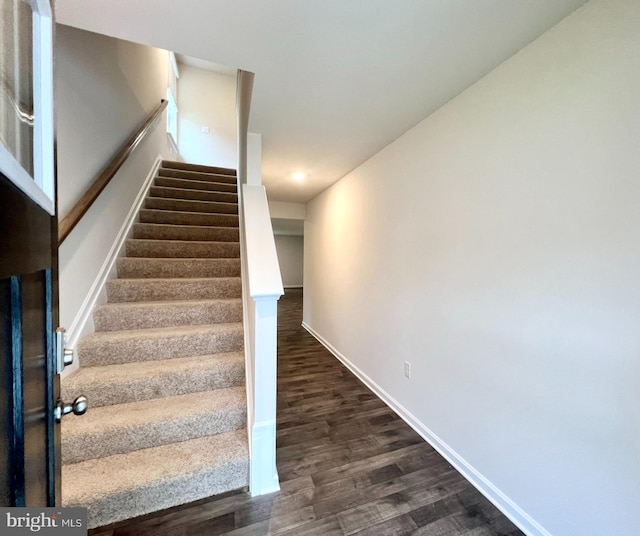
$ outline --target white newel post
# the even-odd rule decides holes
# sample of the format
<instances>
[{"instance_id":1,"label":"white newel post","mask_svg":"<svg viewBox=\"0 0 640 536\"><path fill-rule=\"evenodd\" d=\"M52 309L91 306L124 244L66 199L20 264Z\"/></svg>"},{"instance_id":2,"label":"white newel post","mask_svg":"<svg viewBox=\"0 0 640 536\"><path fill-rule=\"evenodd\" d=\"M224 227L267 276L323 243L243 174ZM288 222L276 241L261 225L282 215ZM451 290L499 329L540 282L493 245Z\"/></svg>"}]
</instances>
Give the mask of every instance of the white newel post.
<instances>
[{"instance_id":1,"label":"white newel post","mask_svg":"<svg viewBox=\"0 0 640 536\"><path fill-rule=\"evenodd\" d=\"M276 463L276 404L277 382L277 302L280 295L253 297L255 310L254 323L254 384L254 421L252 433L251 488L252 495L261 495L279 490L279 484Z\"/></svg>"},{"instance_id":2,"label":"white newel post","mask_svg":"<svg viewBox=\"0 0 640 536\"><path fill-rule=\"evenodd\" d=\"M277 257L265 190L263 186L243 184L241 188L243 203L244 240L248 294L245 304L249 311L244 320L248 323L246 340L249 346L247 357L248 372L249 432L251 454L250 475L250 489L253 496L274 492L279 489L279 484L276 463L276 408L277 386L277 302L284 292Z\"/></svg>"}]
</instances>

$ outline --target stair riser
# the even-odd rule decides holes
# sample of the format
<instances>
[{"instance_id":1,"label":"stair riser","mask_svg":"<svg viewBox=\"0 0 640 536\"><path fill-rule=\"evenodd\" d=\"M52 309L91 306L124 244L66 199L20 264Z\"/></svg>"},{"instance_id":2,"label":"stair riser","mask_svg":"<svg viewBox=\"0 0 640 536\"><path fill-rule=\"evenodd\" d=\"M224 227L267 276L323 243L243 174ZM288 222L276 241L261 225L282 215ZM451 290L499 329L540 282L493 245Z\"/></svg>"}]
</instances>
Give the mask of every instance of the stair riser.
<instances>
[{"instance_id":1,"label":"stair riser","mask_svg":"<svg viewBox=\"0 0 640 536\"><path fill-rule=\"evenodd\" d=\"M161 167L164 169L170 169L194 171L206 173L221 174L236 176L236 170L231 168L190 163L167 160L163 160Z\"/></svg>"},{"instance_id":2,"label":"stair riser","mask_svg":"<svg viewBox=\"0 0 640 536\"><path fill-rule=\"evenodd\" d=\"M167 419L159 423L147 423L136 427L116 429L105 428L91 433L70 435L63 429L61 446L63 464L70 464L120 454L125 454L136 450L160 446L240 429L246 426L246 406L238 405L213 412L194 415L188 413L172 419Z\"/></svg>"},{"instance_id":3,"label":"stair riser","mask_svg":"<svg viewBox=\"0 0 640 536\"><path fill-rule=\"evenodd\" d=\"M164 327L238 322L242 322L242 302L237 302L200 305L173 305L159 304L154 307L145 306L121 307L115 307L103 306L95 310L93 316L96 331L113 331L131 329L160 328Z\"/></svg>"},{"instance_id":4,"label":"stair riser","mask_svg":"<svg viewBox=\"0 0 640 536\"><path fill-rule=\"evenodd\" d=\"M227 277L240 277L240 259L160 259L138 258L122 258L117 261L118 277L123 278L204 278Z\"/></svg>"},{"instance_id":5,"label":"stair riser","mask_svg":"<svg viewBox=\"0 0 640 536\"><path fill-rule=\"evenodd\" d=\"M183 179L186 180L195 180L203 182L220 183L235 185L237 186L237 178L231 175L217 174L212 174L183 170L161 169L157 172L159 177Z\"/></svg>"},{"instance_id":6,"label":"stair riser","mask_svg":"<svg viewBox=\"0 0 640 536\"><path fill-rule=\"evenodd\" d=\"M189 212L177 212L166 210L141 209L140 214L140 223L152 223L176 225L185 225L206 226L227 227L238 228L239 224L238 215L224 214L191 213Z\"/></svg>"},{"instance_id":7,"label":"stair riser","mask_svg":"<svg viewBox=\"0 0 640 536\"><path fill-rule=\"evenodd\" d=\"M143 378L137 377L133 378L125 376L127 370L123 370L123 376L112 382L93 382L79 375L73 375L65 379L61 384L62 400L72 400L80 394L85 394L90 401L91 408L142 401L160 397L167 397L244 385L245 378L244 361L240 359L220 358L209 356L201 358L201 367L181 368L177 365L172 369L163 368L161 372L150 374Z\"/></svg>"},{"instance_id":8,"label":"stair riser","mask_svg":"<svg viewBox=\"0 0 640 536\"><path fill-rule=\"evenodd\" d=\"M152 197L147 197L144 203L144 207L148 209L169 210L173 211L196 212L204 213L237 214L238 208L237 203L225 203L202 201L193 201L177 199L173 199Z\"/></svg>"},{"instance_id":9,"label":"stair riser","mask_svg":"<svg viewBox=\"0 0 640 536\"><path fill-rule=\"evenodd\" d=\"M194 333L185 338L178 334L152 338L140 338L117 341L97 341L89 339L81 340L77 347L77 351L81 366L98 366L109 365L139 361L149 361L182 357L214 354L220 352L229 352L238 351L243 348L243 332L241 328L218 333Z\"/></svg>"},{"instance_id":10,"label":"stair riser","mask_svg":"<svg viewBox=\"0 0 640 536\"><path fill-rule=\"evenodd\" d=\"M138 239L169 240L187 240L204 241L235 242L239 242L239 231L237 228L215 227L191 226L168 225L154 224L144 224L136 223L133 229L133 238Z\"/></svg>"},{"instance_id":11,"label":"stair riser","mask_svg":"<svg viewBox=\"0 0 640 536\"><path fill-rule=\"evenodd\" d=\"M154 181L154 185L160 187L167 187L187 189L233 193L237 193L237 185L229 183L221 183L206 181L202 181L187 179L179 179L157 176Z\"/></svg>"},{"instance_id":12,"label":"stair riser","mask_svg":"<svg viewBox=\"0 0 640 536\"><path fill-rule=\"evenodd\" d=\"M237 203L238 199L237 194L233 193L206 191L202 191L190 189L169 188L153 186L151 187L149 195L155 197L178 199L193 200L228 203Z\"/></svg>"},{"instance_id":13,"label":"stair riser","mask_svg":"<svg viewBox=\"0 0 640 536\"><path fill-rule=\"evenodd\" d=\"M188 258L192 259L211 258L239 258L240 254L240 248L238 243L214 242L201 242L150 240L128 240L126 246L126 256L131 257L162 258Z\"/></svg>"},{"instance_id":14,"label":"stair riser","mask_svg":"<svg viewBox=\"0 0 640 536\"><path fill-rule=\"evenodd\" d=\"M194 180L213 182L219 182L237 185L237 177L233 175L222 174L218 173L206 173L194 171L161 168L158 173L158 176L173 178L180 178Z\"/></svg>"}]
</instances>

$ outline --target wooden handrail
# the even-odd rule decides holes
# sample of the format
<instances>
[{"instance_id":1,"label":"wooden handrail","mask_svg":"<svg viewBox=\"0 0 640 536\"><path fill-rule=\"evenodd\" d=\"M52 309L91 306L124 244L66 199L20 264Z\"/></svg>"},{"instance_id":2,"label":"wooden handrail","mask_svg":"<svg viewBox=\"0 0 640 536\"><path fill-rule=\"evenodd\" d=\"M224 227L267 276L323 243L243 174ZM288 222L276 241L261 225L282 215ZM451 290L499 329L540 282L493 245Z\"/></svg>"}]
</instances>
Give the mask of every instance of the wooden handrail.
<instances>
[{"instance_id":1,"label":"wooden handrail","mask_svg":"<svg viewBox=\"0 0 640 536\"><path fill-rule=\"evenodd\" d=\"M137 130L126 141L118 150L107 164L97 176L82 196L65 216L60 220L58 228L58 245L62 243L75 227L111 180L126 160L143 139L168 105L167 101L163 99L157 107L151 112Z\"/></svg>"}]
</instances>

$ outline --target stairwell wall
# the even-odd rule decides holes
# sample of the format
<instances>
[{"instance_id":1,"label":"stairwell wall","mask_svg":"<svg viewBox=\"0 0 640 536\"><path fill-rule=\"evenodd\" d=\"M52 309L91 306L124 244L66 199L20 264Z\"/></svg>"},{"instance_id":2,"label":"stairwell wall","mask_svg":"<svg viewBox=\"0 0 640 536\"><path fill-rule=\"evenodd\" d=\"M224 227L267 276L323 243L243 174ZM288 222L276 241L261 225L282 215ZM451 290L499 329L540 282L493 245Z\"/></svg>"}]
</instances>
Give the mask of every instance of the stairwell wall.
<instances>
[{"instance_id":1,"label":"stairwell wall","mask_svg":"<svg viewBox=\"0 0 640 536\"><path fill-rule=\"evenodd\" d=\"M640 331L640 182L640 62L640 3L634 0L593 0L306 205L304 325L351 367L486 494L530 534L600 536L604 534L635 535L640 525L640 456ZM404 361L412 363L412 378L404 378Z\"/></svg>"},{"instance_id":2,"label":"stairwell wall","mask_svg":"<svg viewBox=\"0 0 640 536\"><path fill-rule=\"evenodd\" d=\"M303 286L303 263L304 241L303 236L288 235L275 233L274 236L280 270L284 288L299 288Z\"/></svg>"},{"instance_id":3,"label":"stairwell wall","mask_svg":"<svg viewBox=\"0 0 640 536\"><path fill-rule=\"evenodd\" d=\"M57 24L55 51L55 90L57 125L58 204L60 217L66 214L117 149L166 94L169 63L168 52ZM153 131L134 152L59 249L60 275L60 323L69 329L70 346L74 345L82 331L92 331L90 313L96 300L101 301L99 293L110 253L117 253L114 248L128 213L158 157L178 159L169 147L163 115L155 125Z\"/></svg>"},{"instance_id":4,"label":"stairwell wall","mask_svg":"<svg viewBox=\"0 0 640 536\"><path fill-rule=\"evenodd\" d=\"M236 103L236 71L228 72L215 72L182 64L180 68L178 112L179 147L182 158L188 162L198 164L231 168L237 168L237 121L235 109ZM203 128L209 131L203 132Z\"/></svg>"}]
</instances>

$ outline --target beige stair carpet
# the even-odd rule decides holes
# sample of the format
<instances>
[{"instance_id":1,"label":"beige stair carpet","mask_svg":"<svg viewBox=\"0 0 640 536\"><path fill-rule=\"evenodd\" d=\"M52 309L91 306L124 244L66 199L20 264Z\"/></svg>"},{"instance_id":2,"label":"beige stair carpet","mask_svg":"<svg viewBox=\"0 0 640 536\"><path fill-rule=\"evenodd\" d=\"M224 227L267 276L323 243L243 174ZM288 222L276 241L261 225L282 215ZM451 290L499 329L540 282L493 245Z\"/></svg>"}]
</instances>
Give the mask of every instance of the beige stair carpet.
<instances>
[{"instance_id":1,"label":"beige stair carpet","mask_svg":"<svg viewBox=\"0 0 640 536\"><path fill-rule=\"evenodd\" d=\"M125 256L117 260L118 277L106 283L107 303L97 306L93 314L96 332L80 340L76 350L82 367L62 382L62 395L66 401L84 393L89 399L89 411L82 417L66 416L62 425L62 497L64 506L87 506L90 529L162 509L248 486L249 459L246 426L246 409L236 176L233 170L164 161L155 178L126 245Z\"/></svg>"}]
</instances>

